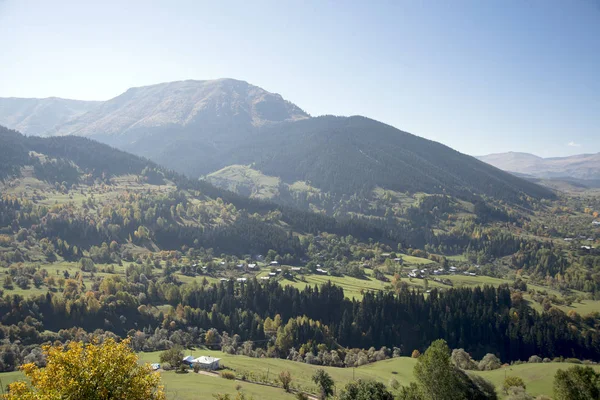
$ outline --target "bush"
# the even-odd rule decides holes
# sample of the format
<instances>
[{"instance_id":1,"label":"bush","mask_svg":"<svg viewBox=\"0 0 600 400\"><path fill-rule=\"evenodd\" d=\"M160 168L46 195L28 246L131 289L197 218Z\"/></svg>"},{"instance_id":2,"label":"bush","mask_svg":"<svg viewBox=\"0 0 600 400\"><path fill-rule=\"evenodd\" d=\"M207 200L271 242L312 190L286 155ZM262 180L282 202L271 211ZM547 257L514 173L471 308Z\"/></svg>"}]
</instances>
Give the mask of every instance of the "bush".
<instances>
[{"instance_id":1,"label":"bush","mask_svg":"<svg viewBox=\"0 0 600 400\"><path fill-rule=\"evenodd\" d=\"M289 371L281 371L278 377L278 378L281 383L283 388L286 392L290 392L290 385L292 381L292 379L291 375Z\"/></svg>"},{"instance_id":2,"label":"bush","mask_svg":"<svg viewBox=\"0 0 600 400\"><path fill-rule=\"evenodd\" d=\"M367 399L372 400L393 400L394 398L393 394L387 390L384 384L380 382L370 381L364 381L359 379L358 381L348 383L338 399L343 400Z\"/></svg>"},{"instance_id":3,"label":"bush","mask_svg":"<svg viewBox=\"0 0 600 400\"><path fill-rule=\"evenodd\" d=\"M534 397L526 393L525 389L521 387L511 387L508 391L508 395L505 400L534 400Z\"/></svg>"},{"instance_id":4,"label":"bush","mask_svg":"<svg viewBox=\"0 0 600 400\"><path fill-rule=\"evenodd\" d=\"M464 370L474 370L478 369L478 365L464 349L455 349L452 351L451 360L455 366Z\"/></svg>"},{"instance_id":5,"label":"bush","mask_svg":"<svg viewBox=\"0 0 600 400\"><path fill-rule=\"evenodd\" d=\"M161 364L169 363L173 368L179 368L183 361L183 348L178 345L174 345L169 349L162 352L159 357Z\"/></svg>"},{"instance_id":6,"label":"bush","mask_svg":"<svg viewBox=\"0 0 600 400\"><path fill-rule=\"evenodd\" d=\"M520 387L526 390L526 386L522 378L514 376L509 376L505 378L503 385L503 390L505 394L508 394L510 388L515 387Z\"/></svg>"},{"instance_id":7,"label":"bush","mask_svg":"<svg viewBox=\"0 0 600 400\"><path fill-rule=\"evenodd\" d=\"M564 362L569 363L578 364L582 364L582 361L580 359L574 358L566 358L564 361Z\"/></svg>"},{"instance_id":8,"label":"bush","mask_svg":"<svg viewBox=\"0 0 600 400\"><path fill-rule=\"evenodd\" d=\"M418 358L421 354L419 350L415 349L415 351L414 349L411 355L412 358Z\"/></svg>"},{"instance_id":9,"label":"bush","mask_svg":"<svg viewBox=\"0 0 600 400\"><path fill-rule=\"evenodd\" d=\"M529 358L528 363L541 363L543 361L542 358L536 355L533 355Z\"/></svg>"},{"instance_id":10,"label":"bush","mask_svg":"<svg viewBox=\"0 0 600 400\"><path fill-rule=\"evenodd\" d=\"M189 372L189 368L184 364L182 362L176 370L176 373L183 374L187 374Z\"/></svg>"},{"instance_id":11,"label":"bush","mask_svg":"<svg viewBox=\"0 0 600 400\"><path fill-rule=\"evenodd\" d=\"M201 369L199 364L197 363L196 362L193 366L193 371L196 373L198 373L200 370Z\"/></svg>"},{"instance_id":12,"label":"bush","mask_svg":"<svg viewBox=\"0 0 600 400\"><path fill-rule=\"evenodd\" d=\"M502 364L501 363L498 357L493 354L489 353L487 353L479 363L479 369L483 371L495 370L496 369L500 368Z\"/></svg>"},{"instance_id":13,"label":"bush","mask_svg":"<svg viewBox=\"0 0 600 400\"><path fill-rule=\"evenodd\" d=\"M225 379L231 380L235 380L235 373L234 373L231 371L221 371L220 376Z\"/></svg>"},{"instance_id":14,"label":"bush","mask_svg":"<svg viewBox=\"0 0 600 400\"><path fill-rule=\"evenodd\" d=\"M308 395L302 392L298 392L296 395L296 399L299 400L309 400L309 399Z\"/></svg>"}]
</instances>

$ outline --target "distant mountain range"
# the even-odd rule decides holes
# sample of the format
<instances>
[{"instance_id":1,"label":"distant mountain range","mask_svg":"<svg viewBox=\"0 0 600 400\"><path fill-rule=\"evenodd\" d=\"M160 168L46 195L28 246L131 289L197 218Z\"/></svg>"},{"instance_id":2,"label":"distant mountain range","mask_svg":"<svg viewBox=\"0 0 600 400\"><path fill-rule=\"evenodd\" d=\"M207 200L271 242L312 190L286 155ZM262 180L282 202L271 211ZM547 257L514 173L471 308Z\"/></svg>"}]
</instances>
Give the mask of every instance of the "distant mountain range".
<instances>
[{"instance_id":1,"label":"distant mountain range","mask_svg":"<svg viewBox=\"0 0 600 400\"><path fill-rule=\"evenodd\" d=\"M299 182L304 186L339 196L360 194L365 199L377 188L403 192L445 193L465 197L484 195L500 199L517 201L525 196L552 197L551 191L502 171L441 144L418 137L377 121L363 117L311 117L300 108L279 96L242 81L230 79L221 79L210 81L181 81L130 89L113 99L94 105L87 112L69 116L64 123L49 122L46 129L35 129L47 136L77 135L92 138L119 148L151 159L176 171L199 177L211 174L211 181L237 191L236 182L226 182L231 173L219 174L220 170L229 166L238 165L289 185ZM15 118L6 115L7 127L19 129Z\"/></svg>"},{"instance_id":2,"label":"distant mountain range","mask_svg":"<svg viewBox=\"0 0 600 400\"><path fill-rule=\"evenodd\" d=\"M573 179L581 181L597 181L600 177L600 153L594 154L583 154L566 157L544 158L527 153L509 152L476 157L487 163L503 170L515 173L527 175L538 178L553 179Z\"/></svg>"},{"instance_id":3,"label":"distant mountain range","mask_svg":"<svg viewBox=\"0 0 600 400\"><path fill-rule=\"evenodd\" d=\"M79 116L89 111L100 104L100 102L88 101L71 100L52 97L43 99L27 98L0 98L0 125L9 127L28 135L41 135L58 126L66 123L74 118Z\"/></svg>"}]
</instances>

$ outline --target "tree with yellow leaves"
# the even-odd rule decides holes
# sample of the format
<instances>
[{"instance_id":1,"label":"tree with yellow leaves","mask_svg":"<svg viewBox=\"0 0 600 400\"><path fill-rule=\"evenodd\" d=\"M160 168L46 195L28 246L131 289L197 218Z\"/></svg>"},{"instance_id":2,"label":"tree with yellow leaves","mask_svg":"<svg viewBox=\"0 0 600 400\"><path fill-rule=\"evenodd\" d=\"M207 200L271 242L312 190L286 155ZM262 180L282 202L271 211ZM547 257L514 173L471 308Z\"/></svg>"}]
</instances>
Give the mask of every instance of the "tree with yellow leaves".
<instances>
[{"instance_id":1,"label":"tree with yellow leaves","mask_svg":"<svg viewBox=\"0 0 600 400\"><path fill-rule=\"evenodd\" d=\"M22 381L9 384L9 393L1 397L6 400L42 400L75 399L98 400L166 400L163 388L159 383L160 377L157 373L153 373L149 365L139 365L137 357L129 345L129 338L118 343L112 339L108 339L101 343L96 341L90 344L84 344L80 342L71 342L65 350L62 346L44 346L44 352L47 358L47 368L39 368L33 363L23 365L22 369L31 382L31 386Z\"/></svg>"}]
</instances>

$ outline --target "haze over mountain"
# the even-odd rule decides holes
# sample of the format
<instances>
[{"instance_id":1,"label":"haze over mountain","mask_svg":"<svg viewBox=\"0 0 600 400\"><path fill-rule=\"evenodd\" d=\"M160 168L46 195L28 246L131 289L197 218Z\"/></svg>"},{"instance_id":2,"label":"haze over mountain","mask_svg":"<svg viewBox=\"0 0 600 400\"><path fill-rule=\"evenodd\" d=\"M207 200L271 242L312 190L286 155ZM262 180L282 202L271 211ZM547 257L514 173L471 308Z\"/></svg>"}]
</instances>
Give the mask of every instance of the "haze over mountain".
<instances>
[{"instance_id":1,"label":"haze over mountain","mask_svg":"<svg viewBox=\"0 0 600 400\"><path fill-rule=\"evenodd\" d=\"M542 178L574 178L580 180L598 180L600 177L600 153L594 154L584 154L565 157L543 158L527 153L510 152L504 153L493 154L477 157L477 158L489 164L506 171Z\"/></svg>"},{"instance_id":2,"label":"haze over mountain","mask_svg":"<svg viewBox=\"0 0 600 400\"><path fill-rule=\"evenodd\" d=\"M74 100L53 97L44 99L26 98L0 98L0 125L9 127L29 135L40 135L57 126L65 123L76 117L85 113L101 103L99 102Z\"/></svg>"},{"instance_id":3,"label":"haze over mountain","mask_svg":"<svg viewBox=\"0 0 600 400\"><path fill-rule=\"evenodd\" d=\"M49 127L45 134L54 136L75 135L89 137L145 157L180 172L197 177L210 174L213 182L234 190L239 189L215 172L232 165L240 165L279 179L286 184L301 182L308 187L339 196L359 193L367 199L376 188L410 192L445 193L467 197L483 195L516 201L524 195L536 197L551 197L551 192L531 183L499 170L441 144L415 136L374 120L362 117L341 117L325 116L312 118L300 108L281 97L245 82L231 79L220 79L212 81L185 81L165 83L132 89L55 128Z\"/></svg>"}]
</instances>

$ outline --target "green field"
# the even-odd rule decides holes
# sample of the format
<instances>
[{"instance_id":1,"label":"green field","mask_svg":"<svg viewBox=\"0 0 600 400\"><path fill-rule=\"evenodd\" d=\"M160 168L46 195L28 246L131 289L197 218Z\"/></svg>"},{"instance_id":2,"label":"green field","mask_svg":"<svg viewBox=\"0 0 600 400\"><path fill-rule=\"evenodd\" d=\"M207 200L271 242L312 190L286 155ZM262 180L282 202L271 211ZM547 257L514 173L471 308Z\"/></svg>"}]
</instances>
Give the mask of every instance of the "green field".
<instances>
[{"instance_id":1,"label":"green field","mask_svg":"<svg viewBox=\"0 0 600 400\"><path fill-rule=\"evenodd\" d=\"M338 390L354 379L367 379L378 380L388 384L391 379L395 379L401 383L405 384L412 380L412 372L416 359L405 357L386 360L356 368L345 368L325 367L280 359L266 358L252 358L244 356L230 355L219 351L197 350L189 354L195 356L206 355L221 358L221 366L235 371L237 375L246 374L249 379L274 381L281 370L286 370L290 372L293 378L292 386L307 392L316 393L316 387L310 379L317 369L322 368L330 374L335 382ZM158 362L160 352L139 353L141 360L147 362ZM175 373L169 372L163 375L165 379L170 375Z\"/></svg>"},{"instance_id":2,"label":"green field","mask_svg":"<svg viewBox=\"0 0 600 400\"><path fill-rule=\"evenodd\" d=\"M207 355L220 358L222 367L233 370L238 376L246 375L249 380L268 381L274 382L279 372L286 370L290 372L293 378L292 387L315 394L316 390L311 378L315 371L321 368L327 371L336 383L336 390L342 389L348 382L358 379L369 379L383 382L388 386L393 379L404 385L414 381L413 370L417 360L409 357L392 358L356 368L345 368L325 367L279 359L261 358L260 359L226 354L220 351L196 350L189 353L194 356ZM284 393L282 389L240 381L232 381L216 377L191 373L179 374L170 371L161 373L162 382L170 399L213 399L212 394L217 393L235 394L237 385L241 385L243 392L257 399L279 399L294 398L291 395ZM494 384L500 397L504 397L500 389L505 376L519 376L526 382L527 392L535 396L542 394L553 396L553 377L559 369L570 368L574 364L562 363L541 363L510 366L492 371L473 371ZM0 373L0 379L4 388L10 382L20 379L24 376L20 372ZM140 362L159 362L159 351L149 353L139 353ZM600 366L593 367L600 372Z\"/></svg>"},{"instance_id":3,"label":"green field","mask_svg":"<svg viewBox=\"0 0 600 400\"><path fill-rule=\"evenodd\" d=\"M0 373L0 394L2 394L4 389L6 389L7 385L13 382L18 380L22 380L24 377L23 373L19 371L14 371L16 372L10 372Z\"/></svg>"},{"instance_id":4,"label":"green field","mask_svg":"<svg viewBox=\"0 0 600 400\"><path fill-rule=\"evenodd\" d=\"M193 373L183 374L177 374L173 372L161 372L161 382L165 389L168 399L173 400L214 400L213 393L230 394L232 398L235 398L238 385L241 387L240 391L244 393L248 398L252 398L256 400L265 399L292 399L296 397L291 394L285 393L283 389L237 381L235 381ZM17 380L23 379L23 374L20 372L12 372L8 373L0 373L0 382L2 386L1 395L8 384Z\"/></svg>"},{"instance_id":5,"label":"green field","mask_svg":"<svg viewBox=\"0 0 600 400\"><path fill-rule=\"evenodd\" d=\"M434 261L424 258L407 255L402 254L401 256L403 260L405 267L408 263L408 265L418 265L420 266L434 263Z\"/></svg>"},{"instance_id":6,"label":"green field","mask_svg":"<svg viewBox=\"0 0 600 400\"><path fill-rule=\"evenodd\" d=\"M361 292L370 290L375 291L383 290L386 284L388 283L377 280L369 275L364 279L360 279L347 276L339 277L320 275L304 275L306 282L298 280L293 281L286 279L281 280L279 284L286 285L290 285L302 289L309 285L311 286L324 284L330 281L334 284L343 288L345 296L351 299L351 298L362 299L363 295Z\"/></svg>"},{"instance_id":7,"label":"green field","mask_svg":"<svg viewBox=\"0 0 600 400\"><path fill-rule=\"evenodd\" d=\"M173 372L165 372L161 374L163 384L169 399L176 400L214 400L213 394L219 393L224 394L230 394L232 398L235 398L238 385L241 387L240 391L244 393L247 398L252 398L256 400L263 399L295 399L294 395L285 392L283 389L249 383L229 380L218 377L213 377L195 373L181 374L177 374Z\"/></svg>"}]
</instances>

